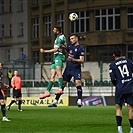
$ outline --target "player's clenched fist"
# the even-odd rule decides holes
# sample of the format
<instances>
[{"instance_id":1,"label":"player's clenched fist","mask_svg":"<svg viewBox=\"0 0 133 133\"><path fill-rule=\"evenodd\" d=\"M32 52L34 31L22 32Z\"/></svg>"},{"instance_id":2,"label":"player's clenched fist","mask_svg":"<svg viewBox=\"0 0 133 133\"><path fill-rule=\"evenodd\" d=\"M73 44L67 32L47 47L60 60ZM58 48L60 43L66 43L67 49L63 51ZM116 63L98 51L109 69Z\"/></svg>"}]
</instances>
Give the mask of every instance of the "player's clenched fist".
<instances>
[{"instance_id":1,"label":"player's clenched fist","mask_svg":"<svg viewBox=\"0 0 133 133\"><path fill-rule=\"evenodd\" d=\"M70 56L69 55L67 60L69 61L73 61L73 58Z\"/></svg>"},{"instance_id":2,"label":"player's clenched fist","mask_svg":"<svg viewBox=\"0 0 133 133\"><path fill-rule=\"evenodd\" d=\"M41 48L40 51L42 53L45 51Z\"/></svg>"}]
</instances>

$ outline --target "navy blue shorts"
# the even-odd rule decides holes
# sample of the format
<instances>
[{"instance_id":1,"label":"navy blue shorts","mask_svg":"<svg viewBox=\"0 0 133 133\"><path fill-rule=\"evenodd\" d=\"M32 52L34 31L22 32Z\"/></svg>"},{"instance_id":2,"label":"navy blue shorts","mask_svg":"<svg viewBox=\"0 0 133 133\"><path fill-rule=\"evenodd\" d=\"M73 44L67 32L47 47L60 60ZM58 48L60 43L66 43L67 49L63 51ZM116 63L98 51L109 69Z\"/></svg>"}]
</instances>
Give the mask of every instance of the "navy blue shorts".
<instances>
[{"instance_id":1,"label":"navy blue shorts","mask_svg":"<svg viewBox=\"0 0 133 133\"><path fill-rule=\"evenodd\" d=\"M71 78L74 77L74 80L81 80L81 70L79 69L73 69L71 70L66 68L64 71L63 76L63 80L69 82L70 82Z\"/></svg>"},{"instance_id":2,"label":"navy blue shorts","mask_svg":"<svg viewBox=\"0 0 133 133\"><path fill-rule=\"evenodd\" d=\"M3 94L2 93L0 89L0 100L3 100L4 98Z\"/></svg>"},{"instance_id":3,"label":"navy blue shorts","mask_svg":"<svg viewBox=\"0 0 133 133\"><path fill-rule=\"evenodd\" d=\"M121 94L123 95L117 94L115 96L115 103L118 104L122 104L120 105L124 104L122 103L133 104L133 93L129 93L127 94Z\"/></svg>"},{"instance_id":4,"label":"navy blue shorts","mask_svg":"<svg viewBox=\"0 0 133 133\"><path fill-rule=\"evenodd\" d=\"M22 97L22 95L21 90L17 89L18 90L13 89L13 98L18 98Z\"/></svg>"}]
</instances>

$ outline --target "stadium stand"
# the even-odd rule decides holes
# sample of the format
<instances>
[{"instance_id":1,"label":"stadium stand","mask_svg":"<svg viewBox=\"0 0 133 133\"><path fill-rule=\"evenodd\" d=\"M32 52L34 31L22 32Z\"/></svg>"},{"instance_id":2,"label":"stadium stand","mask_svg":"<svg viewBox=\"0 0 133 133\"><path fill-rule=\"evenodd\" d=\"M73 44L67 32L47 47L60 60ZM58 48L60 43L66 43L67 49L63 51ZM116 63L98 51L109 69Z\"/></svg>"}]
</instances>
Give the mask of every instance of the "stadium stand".
<instances>
[{"instance_id":1,"label":"stadium stand","mask_svg":"<svg viewBox=\"0 0 133 133\"><path fill-rule=\"evenodd\" d=\"M55 81L54 83L54 87L59 87L58 81Z\"/></svg>"},{"instance_id":2,"label":"stadium stand","mask_svg":"<svg viewBox=\"0 0 133 133\"><path fill-rule=\"evenodd\" d=\"M99 86L99 83L96 79L94 82L94 86Z\"/></svg>"}]
</instances>

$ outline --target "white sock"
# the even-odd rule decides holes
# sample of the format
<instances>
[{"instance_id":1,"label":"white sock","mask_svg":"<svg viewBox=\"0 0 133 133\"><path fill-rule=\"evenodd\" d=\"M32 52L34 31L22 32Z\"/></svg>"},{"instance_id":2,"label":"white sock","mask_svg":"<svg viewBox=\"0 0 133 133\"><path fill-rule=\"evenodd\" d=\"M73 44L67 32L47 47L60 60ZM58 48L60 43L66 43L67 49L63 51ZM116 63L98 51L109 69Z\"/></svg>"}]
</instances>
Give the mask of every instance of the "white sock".
<instances>
[{"instance_id":1,"label":"white sock","mask_svg":"<svg viewBox=\"0 0 133 133\"><path fill-rule=\"evenodd\" d=\"M122 126L118 126L118 131L122 131Z\"/></svg>"},{"instance_id":2,"label":"white sock","mask_svg":"<svg viewBox=\"0 0 133 133\"><path fill-rule=\"evenodd\" d=\"M53 104L57 104L59 102L55 99L53 102Z\"/></svg>"}]
</instances>

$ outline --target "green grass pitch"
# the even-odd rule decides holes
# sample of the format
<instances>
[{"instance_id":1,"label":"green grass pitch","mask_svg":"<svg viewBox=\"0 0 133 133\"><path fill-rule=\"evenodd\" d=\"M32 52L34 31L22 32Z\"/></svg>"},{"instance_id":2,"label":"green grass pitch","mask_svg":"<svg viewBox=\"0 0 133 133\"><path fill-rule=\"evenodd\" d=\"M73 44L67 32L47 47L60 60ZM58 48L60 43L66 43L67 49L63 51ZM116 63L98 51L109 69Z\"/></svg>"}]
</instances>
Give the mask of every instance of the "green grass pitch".
<instances>
[{"instance_id":1,"label":"green grass pitch","mask_svg":"<svg viewBox=\"0 0 133 133\"><path fill-rule=\"evenodd\" d=\"M38 106L28 107L23 107L24 111L22 112L18 112L17 110L17 106L13 106L9 112L7 109L7 117L11 119L11 121L9 122L4 122L0 121L0 133L117 133L117 129L115 119L115 106L97 107L99 106L84 106L80 108L76 106L61 107L51 108ZM129 131L129 125L128 118L127 107L123 107L123 132L128 133Z\"/></svg>"}]
</instances>

